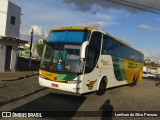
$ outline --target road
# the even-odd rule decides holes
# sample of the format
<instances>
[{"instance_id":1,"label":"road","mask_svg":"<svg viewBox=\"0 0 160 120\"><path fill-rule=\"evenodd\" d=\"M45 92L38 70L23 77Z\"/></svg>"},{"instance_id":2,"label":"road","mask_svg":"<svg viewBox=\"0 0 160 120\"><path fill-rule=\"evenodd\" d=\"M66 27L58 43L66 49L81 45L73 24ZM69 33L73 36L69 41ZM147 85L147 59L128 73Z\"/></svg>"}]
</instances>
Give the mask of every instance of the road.
<instances>
[{"instance_id":1,"label":"road","mask_svg":"<svg viewBox=\"0 0 160 120\"><path fill-rule=\"evenodd\" d=\"M6 81L0 82L0 96L1 100L0 107L0 111L37 111L42 111L40 112L48 111L52 111L53 116L57 117L60 115L55 111L61 111L64 113L68 113L64 111L73 111L69 113L70 117L69 118L77 119L76 115L80 119L93 119L100 119L101 117L98 111L103 111L107 107L114 112L118 112L129 111L129 113L136 111L140 112L145 111L160 111L160 93L159 95L160 87L156 87L156 83L160 82L160 80L146 79L142 79L144 80L140 82L134 87L124 86L108 89L105 94L101 96L97 96L96 94L92 93L86 94L82 96L77 95L70 93L46 88L39 86L38 81L38 76L32 76L34 77L26 78L21 80L13 81ZM141 118L148 119L160 119L157 117L115 117L109 118L114 120L121 119L143 119ZM82 116L86 113L90 115ZM84 112L76 112L78 111L86 111ZM97 111L95 112L89 112L91 111Z\"/></svg>"}]
</instances>

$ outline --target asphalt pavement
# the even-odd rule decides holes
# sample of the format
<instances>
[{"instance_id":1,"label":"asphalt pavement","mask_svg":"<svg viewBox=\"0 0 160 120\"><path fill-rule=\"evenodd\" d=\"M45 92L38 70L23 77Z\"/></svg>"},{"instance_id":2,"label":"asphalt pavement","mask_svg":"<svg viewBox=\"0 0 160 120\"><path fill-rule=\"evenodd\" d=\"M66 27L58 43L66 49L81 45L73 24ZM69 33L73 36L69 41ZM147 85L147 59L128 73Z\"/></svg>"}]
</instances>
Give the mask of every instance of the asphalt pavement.
<instances>
[{"instance_id":1,"label":"asphalt pavement","mask_svg":"<svg viewBox=\"0 0 160 120\"><path fill-rule=\"evenodd\" d=\"M103 119L103 116L98 118L97 112L89 112L92 111L103 111L106 107L107 101L109 101L112 107L113 111L121 111L119 112L125 111L132 112L137 111L141 112L146 111L150 112L154 111L156 112L160 111L160 96L159 92L160 86L160 80L156 79L144 79L140 82L135 87L131 88L127 86L124 86L111 89L108 89L105 94L101 96L97 96L91 93L86 94L82 97L74 95L70 93L46 88L39 85L38 80L38 71L30 71L27 69L29 71L18 71L4 72L0 72L0 111L55 111L57 110L62 112L67 111L75 111L74 115L70 115L72 116L68 119L77 119L76 115L82 113L76 111L83 111L93 114L95 119L86 116L81 118L79 116L78 119L95 120ZM154 117L125 117L127 118L119 117L113 117L112 120L123 119L127 119L125 120L132 119L139 120L143 119L148 120L152 119L157 120L160 118ZM22 64L25 70L27 65L23 62Z\"/></svg>"},{"instance_id":2,"label":"asphalt pavement","mask_svg":"<svg viewBox=\"0 0 160 120\"><path fill-rule=\"evenodd\" d=\"M105 109L105 105L109 103L112 108L113 112L122 112L122 113L126 111L130 113L140 112L147 112L151 113L153 112L158 113L160 110L160 96L159 92L160 88L156 86L156 83L160 83L158 79L145 79L145 78L134 87L124 86L108 89L104 95L98 96L92 93L86 94L82 96L78 96L71 93L45 88L39 85L38 80L38 75L33 76L19 80L7 81L0 81L0 111L37 111L41 112L46 111L50 111L56 116L60 115L52 111L63 111L60 113L64 113L64 111L72 111L74 112L68 120L75 118L75 119L90 120L98 120L102 118L97 114ZM123 119L128 120L128 119L135 120L159 120L159 117L113 117L110 119L115 120ZM84 116L81 119L80 116L82 110L82 115L85 113L93 114L95 118ZM99 118L95 117L98 116Z\"/></svg>"},{"instance_id":3,"label":"asphalt pavement","mask_svg":"<svg viewBox=\"0 0 160 120\"><path fill-rule=\"evenodd\" d=\"M4 81L9 80L7 81L16 80L23 79L31 76L38 75L38 72L36 71L13 71L9 72L0 72L0 80Z\"/></svg>"}]
</instances>

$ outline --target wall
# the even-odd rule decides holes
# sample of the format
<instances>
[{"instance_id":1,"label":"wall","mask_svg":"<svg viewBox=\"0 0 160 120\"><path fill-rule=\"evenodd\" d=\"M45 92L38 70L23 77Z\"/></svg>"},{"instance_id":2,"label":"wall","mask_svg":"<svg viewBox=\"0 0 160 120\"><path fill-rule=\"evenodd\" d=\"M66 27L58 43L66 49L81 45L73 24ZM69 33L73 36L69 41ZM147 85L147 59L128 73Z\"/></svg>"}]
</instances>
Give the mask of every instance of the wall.
<instances>
[{"instance_id":1,"label":"wall","mask_svg":"<svg viewBox=\"0 0 160 120\"><path fill-rule=\"evenodd\" d=\"M143 71L145 71L146 73L147 69L146 71L147 67L145 66L143 66Z\"/></svg>"},{"instance_id":2,"label":"wall","mask_svg":"<svg viewBox=\"0 0 160 120\"><path fill-rule=\"evenodd\" d=\"M0 0L0 36L5 36L6 28L7 15L8 9L8 1L6 0Z\"/></svg>"},{"instance_id":3,"label":"wall","mask_svg":"<svg viewBox=\"0 0 160 120\"><path fill-rule=\"evenodd\" d=\"M8 8L7 22L6 29L6 36L8 37L19 38L20 23L21 9L21 8L14 4L10 2L9 1ZM12 25L11 22L11 16L12 16L16 17L15 24L16 25Z\"/></svg>"},{"instance_id":4,"label":"wall","mask_svg":"<svg viewBox=\"0 0 160 120\"><path fill-rule=\"evenodd\" d=\"M6 50L6 46L0 41L0 71L4 71L5 63Z\"/></svg>"},{"instance_id":5,"label":"wall","mask_svg":"<svg viewBox=\"0 0 160 120\"><path fill-rule=\"evenodd\" d=\"M0 71L5 71L5 67L6 51L6 46L12 46L11 55L10 69L13 70L15 70L17 58L18 45L18 41L17 43L16 38L19 38L20 23L21 12L21 8L18 6L7 0L0 0ZM11 25L11 16L15 17L15 20L13 25L13 21Z\"/></svg>"},{"instance_id":6,"label":"wall","mask_svg":"<svg viewBox=\"0 0 160 120\"><path fill-rule=\"evenodd\" d=\"M22 22L20 22L21 12L21 8L18 6L14 4L7 0L0 0L0 21L1 19L0 26L0 36L9 37L15 38L19 38L20 23ZM15 19L15 23L13 26L11 23L11 16L13 16L17 19Z\"/></svg>"},{"instance_id":7,"label":"wall","mask_svg":"<svg viewBox=\"0 0 160 120\"><path fill-rule=\"evenodd\" d=\"M156 73L160 74L160 68L157 68Z\"/></svg>"},{"instance_id":8,"label":"wall","mask_svg":"<svg viewBox=\"0 0 160 120\"><path fill-rule=\"evenodd\" d=\"M1 72L5 71L5 64L6 52L6 48L7 44L8 46L12 46L11 59L10 69L13 71L16 69L17 56L18 48L18 42L17 42L13 40L7 39L9 40L4 39L6 40L2 39L4 40L0 40L0 55L2 55L2 57L0 57L0 70ZM3 46L3 49L1 49L1 46Z\"/></svg>"}]
</instances>

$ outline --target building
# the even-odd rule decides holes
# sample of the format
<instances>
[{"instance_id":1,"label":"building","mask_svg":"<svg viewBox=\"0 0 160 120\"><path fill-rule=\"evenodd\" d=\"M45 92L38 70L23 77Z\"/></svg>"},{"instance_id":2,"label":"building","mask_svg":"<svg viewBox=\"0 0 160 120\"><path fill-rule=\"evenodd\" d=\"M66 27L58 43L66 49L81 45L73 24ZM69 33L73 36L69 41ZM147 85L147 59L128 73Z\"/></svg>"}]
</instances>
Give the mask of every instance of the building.
<instances>
[{"instance_id":1,"label":"building","mask_svg":"<svg viewBox=\"0 0 160 120\"><path fill-rule=\"evenodd\" d=\"M21 8L18 6L7 0L0 0L0 56L1 54L0 61L0 71L13 70L17 69L16 68L17 54L18 46L19 42L22 42L19 40L20 22L21 12Z\"/></svg>"},{"instance_id":2,"label":"building","mask_svg":"<svg viewBox=\"0 0 160 120\"><path fill-rule=\"evenodd\" d=\"M143 66L143 71L146 72L157 73L157 71L158 69L154 67L148 66Z\"/></svg>"},{"instance_id":3,"label":"building","mask_svg":"<svg viewBox=\"0 0 160 120\"><path fill-rule=\"evenodd\" d=\"M160 68L157 68L156 73L159 74L160 74Z\"/></svg>"},{"instance_id":4,"label":"building","mask_svg":"<svg viewBox=\"0 0 160 120\"><path fill-rule=\"evenodd\" d=\"M19 57L23 57L28 58L30 57L30 42L29 42L25 44L19 44L19 53L20 53ZM37 48L36 48L38 44L44 44L43 41L45 40L41 39L40 40L36 41L38 40L32 42L32 46L31 50L32 54L32 59L39 59L39 56L37 52Z\"/></svg>"}]
</instances>

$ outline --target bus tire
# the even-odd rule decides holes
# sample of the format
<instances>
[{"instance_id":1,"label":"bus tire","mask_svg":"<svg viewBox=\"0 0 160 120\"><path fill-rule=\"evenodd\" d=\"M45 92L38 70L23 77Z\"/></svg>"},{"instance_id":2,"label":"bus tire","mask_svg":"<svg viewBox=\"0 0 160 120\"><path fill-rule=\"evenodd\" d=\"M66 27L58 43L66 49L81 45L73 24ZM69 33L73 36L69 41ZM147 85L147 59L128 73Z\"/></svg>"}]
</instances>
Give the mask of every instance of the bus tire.
<instances>
[{"instance_id":1,"label":"bus tire","mask_svg":"<svg viewBox=\"0 0 160 120\"><path fill-rule=\"evenodd\" d=\"M101 82L100 82L98 90L96 92L97 95L103 95L104 94L106 90L106 86L107 84L105 79L107 78L102 78Z\"/></svg>"},{"instance_id":2,"label":"bus tire","mask_svg":"<svg viewBox=\"0 0 160 120\"><path fill-rule=\"evenodd\" d=\"M135 77L137 76L134 76L131 84L129 85L132 87L136 86L138 77L139 76Z\"/></svg>"},{"instance_id":3,"label":"bus tire","mask_svg":"<svg viewBox=\"0 0 160 120\"><path fill-rule=\"evenodd\" d=\"M136 81L134 86L136 86L138 81L138 74L136 77Z\"/></svg>"}]
</instances>

